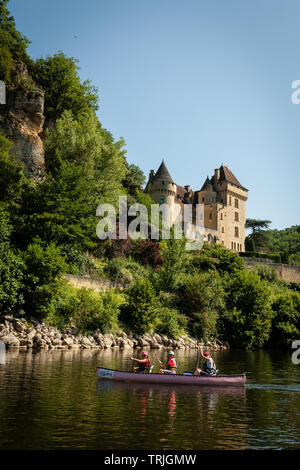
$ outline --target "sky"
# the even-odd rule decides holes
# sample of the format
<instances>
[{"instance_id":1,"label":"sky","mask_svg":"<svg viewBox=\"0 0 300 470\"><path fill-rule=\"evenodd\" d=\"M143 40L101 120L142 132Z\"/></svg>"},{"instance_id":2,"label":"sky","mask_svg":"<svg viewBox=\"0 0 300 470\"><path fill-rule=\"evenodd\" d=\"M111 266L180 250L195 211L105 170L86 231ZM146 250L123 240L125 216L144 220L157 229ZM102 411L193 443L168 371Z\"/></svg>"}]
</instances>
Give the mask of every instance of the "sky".
<instances>
[{"instance_id":1,"label":"sky","mask_svg":"<svg viewBox=\"0 0 300 470\"><path fill-rule=\"evenodd\" d=\"M228 166L243 186L248 189L247 218L272 220L270 228L282 229L299 223L299 197L300 175L299 154L300 132L300 105L292 103L292 82L300 79L300 2L296 0L104 0L11 0L8 6L15 19L17 28L33 42L27 50L32 58L46 57L60 51L79 60L81 78L90 80L99 89L100 106L97 114L103 126L111 132L116 140L125 138L128 162L138 165L147 177L151 169L157 170L163 158L174 181L180 185L190 185L193 190L200 190L208 174L209 178L221 164Z\"/></svg>"}]
</instances>

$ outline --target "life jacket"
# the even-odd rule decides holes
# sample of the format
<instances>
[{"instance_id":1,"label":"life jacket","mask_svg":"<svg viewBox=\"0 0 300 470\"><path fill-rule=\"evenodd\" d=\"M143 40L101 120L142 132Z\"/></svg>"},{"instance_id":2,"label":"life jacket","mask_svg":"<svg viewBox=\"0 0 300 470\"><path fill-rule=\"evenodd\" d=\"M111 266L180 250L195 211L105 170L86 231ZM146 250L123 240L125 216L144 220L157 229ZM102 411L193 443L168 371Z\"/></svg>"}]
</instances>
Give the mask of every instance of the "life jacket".
<instances>
[{"instance_id":1,"label":"life jacket","mask_svg":"<svg viewBox=\"0 0 300 470\"><path fill-rule=\"evenodd\" d=\"M176 372L177 368L177 362L175 358L171 358L171 360L170 358L167 364L167 370L174 371Z\"/></svg>"},{"instance_id":2,"label":"life jacket","mask_svg":"<svg viewBox=\"0 0 300 470\"><path fill-rule=\"evenodd\" d=\"M150 370L151 364L150 366L150 361L148 358L146 363L139 363L139 372L143 372L148 373Z\"/></svg>"},{"instance_id":3,"label":"life jacket","mask_svg":"<svg viewBox=\"0 0 300 470\"><path fill-rule=\"evenodd\" d=\"M205 372L212 375L215 374L216 370L216 367L214 362L212 358L209 358L204 362L203 367L204 372Z\"/></svg>"}]
</instances>

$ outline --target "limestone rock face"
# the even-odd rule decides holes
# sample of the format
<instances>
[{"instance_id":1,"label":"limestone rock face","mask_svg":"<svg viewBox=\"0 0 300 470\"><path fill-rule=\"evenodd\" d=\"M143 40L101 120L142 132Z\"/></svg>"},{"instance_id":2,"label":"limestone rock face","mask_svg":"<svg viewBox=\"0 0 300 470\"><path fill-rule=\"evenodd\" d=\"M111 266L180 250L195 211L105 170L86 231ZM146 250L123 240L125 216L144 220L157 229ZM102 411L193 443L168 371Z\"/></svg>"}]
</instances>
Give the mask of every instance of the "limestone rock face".
<instances>
[{"instance_id":1,"label":"limestone rock face","mask_svg":"<svg viewBox=\"0 0 300 470\"><path fill-rule=\"evenodd\" d=\"M25 172L27 176L40 175L44 168L44 148L42 138L44 130L44 91L33 85L28 89L18 88L7 91L6 105L1 107L1 114L3 113L5 117L4 132L7 137L13 142L13 150L17 158L25 164ZM18 64L14 73L15 76L22 77L22 80L30 80L25 64Z\"/></svg>"}]
</instances>

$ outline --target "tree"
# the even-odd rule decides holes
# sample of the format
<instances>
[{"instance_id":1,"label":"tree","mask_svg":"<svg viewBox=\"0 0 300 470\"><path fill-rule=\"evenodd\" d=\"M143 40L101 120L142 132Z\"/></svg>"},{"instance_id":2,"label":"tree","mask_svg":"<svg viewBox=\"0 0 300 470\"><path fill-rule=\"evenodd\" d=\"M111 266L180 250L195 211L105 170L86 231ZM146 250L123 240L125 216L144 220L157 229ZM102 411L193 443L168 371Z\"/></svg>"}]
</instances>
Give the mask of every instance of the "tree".
<instances>
[{"instance_id":1,"label":"tree","mask_svg":"<svg viewBox=\"0 0 300 470\"><path fill-rule=\"evenodd\" d=\"M156 293L150 281L146 279L147 280L137 280L132 287L125 292L127 299L127 304L122 309L122 315L121 317L130 328L135 332L140 334L146 332L151 326L156 317L156 313L154 307L156 297Z\"/></svg>"},{"instance_id":2,"label":"tree","mask_svg":"<svg viewBox=\"0 0 300 470\"><path fill-rule=\"evenodd\" d=\"M60 117L64 111L68 110L72 112L73 116L78 117L81 113L90 109L94 110L98 110L98 100L97 89L91 85L90 80L81 81L79 75L78 61L72 57L66 57L61 51L51 56L47 55L46 59L41 58L36 61L35 66L34 79L45 91L45 110L46 124L53 123Z\"/></svg>"},{"instance_id":3,"label":"tree","mask_svg":"<svg viewBox=\"0 0 300 470\"><path fill-rule=\"evenodd\" d=\"M201 250L192 255L191 261L193 266L200 271L205 271L209 269L215 269L221 273L228 272L230 275L240 270L244 267L244 262L239 255L221 245L211 245L205 242Z\"/></svg>"},{"instance_id":4,"label":"tree","mask_svg":"<svg viewBox=\"0 0 300 470\"><path fill-rule=\"evenodd\" d=\"M24 208L26 221L24 228L28 241L38 235L43 240L54 241L58 244L67 243L79 244L85 249L91 249L97 246L96 228L98 221L96 214L96 208L100 203L109 202L117 206L119 197L124 191L122 181L126 173L126 168L124 162L124 152L122 148L122 142L114 142L110 134L101 128L95 115L90 111L84 113L76 120L70 111L63 113L62 117L57 121L55 128L48 133L45 145L45 158L47 173L45 180L32 192L32 201L28 200Z\"/></svg>"},{"instance_id":5,"label":"tree","mask_svg":"<svg viewBox=\"0 0 300 470\"><path fill-rule=\"evenodd\" d=\"M252 271L242 270L229 282L226 288L227 292L227 307L228 313L223 316L223 320L226 334L226 336L231 344L236 347L246 347L248 348L261 347L268 341L271 329L272 315L270 289L266 281L261 280L257 272Z\"/></svg>"},{"instance_id":6,"label":"tree","mask_svg":"<svg viewBox=\"0 0 300 470\"><path fill-rule=\"evenodd\" d=\"M0 80L4 80L8 86L10 84L11 72L14 62L15 61L20 61L24 62L28 65L32 63L32 62L26 52L26 50L30 42L27 38L16 29L14 17L10 15L10 13L7 7L9 0L0 0Z\"/></svg>"},{"instance_id":7,"label":"tree","mask_svg":"<svg viewBox=\"0 0 300 470\"><path fill-rule=\"evenodd\" d=\"M217 335L217 323L218 317L226 308L224 291L221 278L217 272L213 271L185 276L178 290L179 304L181 310L189 319L189 327L195 336L207 340Z\"/></svg>"},{"instance_id":8,"label":"tree","mask_svg":"<svg viewBox=\"0 0 300 470\"><path fill-rule=\"evenodd\" d=\"M26 268L26 274L24 277L24 298L25 302L24 306L25 312L29 315L31 314L39 319L45 318L53 309L53 304L61 287L60 278L67 268L65 260L60 251L53 243L44 246L36 242L29 245L26 251L22 255Z\"/></svg>"},{"instance_id":9,"label":"tree","mask_svg":"<svg viewBox=\"0 0 300 470\"><path fill-rule=\"evenodd\" d=\"M272 303L272 307L274 314L272 321L272 330L270 338L270 344L273 346L291 346L292 341L299 338L300 330L300 294L297 292L292 292L286 289L285 291L278 294Z\"/></svg>"},{"instance_id":10,"label":"tree","mask_svg":"<svg viewBox=\"0 0 300 470\"><path fill-rule=\"evenodd\" d=\"M253 241L254 247L253 251L255 251L255 247L259 246L263 247L267 246L268 242L268 236L267 232L263 231L263 229L267 229L269 226L271 222L270 220L248 219L246 219L246 223L244 227L252 229L252 233L246 238L254 240ZM249 240L247 243L249 244Z\"/></svg>"},{"instance_id":11,"label":"tree","mask_svg":"<svg viewBox=\"0 0 300 470\"><path fill-rule=\"evenodd\" d=\"M170 291L177 287L178 284L188 263L188 257L187 253L185 249L185 239L175 239L172 235L170 239L162 240L160 243L160 248L162 260L162 266L161 270L159 274L159 287L163 290Z\"/></svg>"}]
</instances>

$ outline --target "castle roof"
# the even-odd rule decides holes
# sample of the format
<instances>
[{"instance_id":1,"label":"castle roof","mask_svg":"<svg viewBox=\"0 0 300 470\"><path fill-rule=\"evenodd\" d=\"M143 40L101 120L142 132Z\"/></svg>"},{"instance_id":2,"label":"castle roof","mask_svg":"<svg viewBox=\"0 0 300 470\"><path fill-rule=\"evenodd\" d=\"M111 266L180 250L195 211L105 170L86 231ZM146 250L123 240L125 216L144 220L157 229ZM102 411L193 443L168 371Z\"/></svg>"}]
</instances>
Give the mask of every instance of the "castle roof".
<instances>
[{"instance_id":1,"label":"castle roof","mask_svg":"<svg viewBox=\"0 0 300 470\"><path fill-rule=\"evenodd\" d=\"M242 188L245 189L240 183L228 167L227 167L223 165L220 168L220 174L219 181L226 181L237 186Z\"/></svg>"},{"instance_id":2,"label":"castle roof","mask_svg":"<svg viewBox=\"0 0 300 470\"><path fill-rule=\"evenodd\" d=\"M207 177L200 191L212 191L214 190L213 187L212 183L208 176Z\"/></svg>"},{"instance_id":3,"label":"castle roof","mask_svg":"<svg viewBox=\"0 0 300 470\"><path fill-rule=\"evenodd\" d=\"M162 181L167 181L173 183L173 181L167 168L164 162L164 160L162 160L162 162L159 168L153 178L153 181L164 180Z\"/></svg>"}]
</instances>

